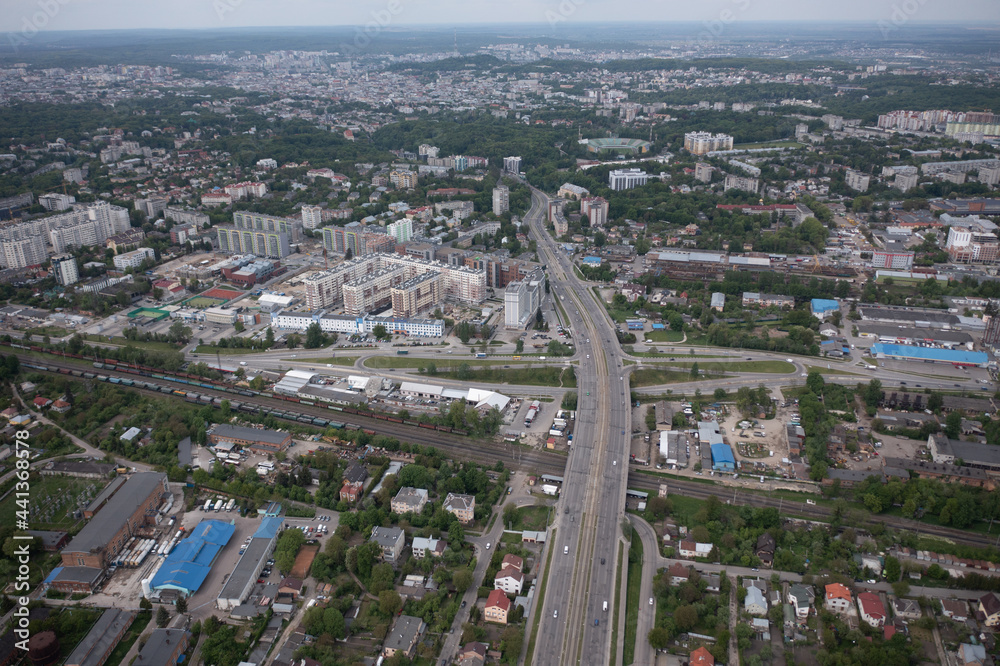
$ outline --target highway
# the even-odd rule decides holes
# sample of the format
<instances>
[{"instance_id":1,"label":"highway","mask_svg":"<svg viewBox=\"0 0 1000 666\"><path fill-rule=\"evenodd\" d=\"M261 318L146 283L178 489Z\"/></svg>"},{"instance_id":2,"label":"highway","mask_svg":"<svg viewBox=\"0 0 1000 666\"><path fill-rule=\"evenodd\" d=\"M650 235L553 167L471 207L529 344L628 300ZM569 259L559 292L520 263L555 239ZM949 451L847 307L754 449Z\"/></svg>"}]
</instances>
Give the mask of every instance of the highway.
<instances>
[{"instance_id":1,"label":"highway","mask_svg":"<svg viewBox=\"0 0 1000 666\"><path fill-rule=\"evenodd\" d=\"M572 262L544 229L549 197L533 188L531 209L525 217L549 275L551 298L558 298L568 317L577 349L579 398L574 443L566 463L561 497L558 503L558 530L548 575L547 589L542 608L534 661L540 664L605 664L612 661L611 627L618 558L628 476L628 434L631 429L628 380L613 324L586 285L574 275Z\"/></svg>"}]
</instances>

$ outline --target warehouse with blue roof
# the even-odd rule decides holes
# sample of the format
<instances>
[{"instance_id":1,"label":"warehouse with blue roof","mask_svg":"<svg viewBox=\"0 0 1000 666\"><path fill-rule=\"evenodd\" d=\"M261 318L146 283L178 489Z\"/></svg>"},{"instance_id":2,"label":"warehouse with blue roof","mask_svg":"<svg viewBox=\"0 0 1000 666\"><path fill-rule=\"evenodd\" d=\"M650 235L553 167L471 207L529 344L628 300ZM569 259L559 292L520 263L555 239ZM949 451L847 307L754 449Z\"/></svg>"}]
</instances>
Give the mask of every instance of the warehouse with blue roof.
<instances>
[{"instance_id":1,"label":"warehouse with blue roof","mask_svg":"<svg viewBox=\"0 0 1000 666\"><path fill-rule=\"evenodd\" d=\"M234 525L219 520L207 520L199 523L187 538L182 540L166 558L150 582L150 587L155 591L174 590L188 596L194 594L205 580L218 554L229 542L235 531Z\"/></svg>"},{"instance_id":2,"label":"warehouse with blue roof","mask_svg":"<svg viewBox=\"0 0 1000 666\"><path fill-rule=\"evenodd\" d=\"M812 314L820 319L823 319L834 311L839 311L840 307L839 303L835 300L814 298L811 303Z\"/></svg>"},{"instance_id":3,"label":"warehouse with blue roof","mask_svg":"<svg viewBox=\"0 0 1000 666\"><path fill-rule=\"evenodd\" d=\"M711 446L712 464L713 470L720 471L735 471L735 459L730 447L723 443L713 443Z\"/></svg>"},{"instance_id":4,"label":"warehouse with blue roof","mask_svg":"<svg viewBox=\"0 0 1000 666\"><path fill-rule=\"evenodd\" d=\"M872 352L878 359L889 359L945 363L962 366L977 367L984 367L988 364L989 358L987 353L981 352L897 344L875 343L872 347Z\"/></svg>"}]
</instances>

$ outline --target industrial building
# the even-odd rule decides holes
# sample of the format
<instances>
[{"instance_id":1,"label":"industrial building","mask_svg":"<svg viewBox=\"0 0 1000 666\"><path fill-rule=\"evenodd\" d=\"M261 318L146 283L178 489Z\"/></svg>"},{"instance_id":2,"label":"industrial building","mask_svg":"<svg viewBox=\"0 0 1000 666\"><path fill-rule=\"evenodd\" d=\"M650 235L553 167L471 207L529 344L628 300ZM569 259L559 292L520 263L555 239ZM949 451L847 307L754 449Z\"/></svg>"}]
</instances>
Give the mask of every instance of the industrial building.
<instances>
[{"instance_id":1,"label":"industrial building","mask_svg":"<svg viewBox=\"0 0 1000 666\"><path fill-rule=\"evenodd\" d=\"M286 450L291 444L292 437L290 433L219 424L208 434L208 441L210 445L227 442L263 453L272 453Z\"/></svg>"},{"instance_id":2,"label":"industrial building","mask_svg":"<svg viewBox=\"0 0 1000 666\"><path fill-rule=\"evenodd\" d=\"M139 652L138 657L135 663L144 666L173 666L179 663L190 643L191 632L184 629L168 628L159 628L153 630Z\"/></svg>"},{"instance_id":3,"label":"industrial building","mask_svg":"<svg viewBox=\"0 0 1000 666\"><path fill-rule=\"evenodd\" d=\"M191 596L198 590L210 571L216 557L232 538L235 528L231 523L214 520L206 520L198 524L185 539L181 540L166 558L149 583L149 588L158 592L173 590L185 596Z\"/></svg>"},{"instance_id":4,"label":"industrial building","mask_svg":"<svg viewBox=\"0 0 1000 666\"><path fill-rule=\"evenodd\" d=\"M962 461L963 466L985 470L989 473L994 474L1000 473L1000 448L994 445L975 442L968 442L951 439L940 433L929 435L928 442L928 448L935 463L941 463L953 465L957 459Z\"/></svg>"},{"instance_id":5,"label":"industrial building","mask_svg":"<svg viewBox=\"0 0 1000 666\"><path fill-rule=\"evenodd\" d=\"M276 547L278 536L284 520L281 516L263 518L260 526L252 536L251 540L219 595L216 604L219 609L225 611L232 611L244 603L250 595L261 571Z\"/></svg>"},{"instance_id":6,"label":"industrial building","mask_svg":"<svg viewBox=\"0 0 1000 666\"><path fill-rule=\"evenodd\" d=\"M980 352L897 344L875 343L872 347L872 352L875 357L881 359L886 359L946 363L958 366L979 367L985 367L989 360L988 353Z\"/></svg>"},{"instance_id":7,"label":"industrial building","mask_svg":"<svg viewBox=\"0 0 1000 666\"><path fill-rule=\"evenodd\" d=\"M820 319L825 319L826 317L834 312L839 311L840 307L837 301L829 299L822 299L814 298L811 302L811 309L813 315Z\"/></svg>"},{"instance_id":8,"label":"industrial building","mask_svg":"<svg viewBox=\"0 0 1000 666\"><path fill-rule=\"evenodd\" d=\"M860 322L857 326L859 337L877 339L878 342L896 344L944 347L952 348L971 345L974 341L970 334L960 330L931 329L927 328L916 328L909 326L893 326Z\"/></svg>"},{"instance_id":9,"label":"industrial building","mask_svg":"<svg viewBox=\"0 0 1000 666\"><path fill-rule=\"evenodd\" d=\"M65 666L102 666L117 646L128 630L136 616L136 612L113 608L107 608L96 623L69 656L65 662Z\"/></svg>"},{"instance_id":10,"label":"industrial building","mask_svg":"<svg viewBox=\"0 0 1000 666\"><path fill-rule=\"evenodd\" d=\"M167 478L163 473L148 472L133 474L96 516L84 526L62 552L62 562L64 567L90 567L100 569L106 568L125 545L141 528L153 524L158 516L157 510L164 494L168 493Z\"/></svg>"}]
</instances>

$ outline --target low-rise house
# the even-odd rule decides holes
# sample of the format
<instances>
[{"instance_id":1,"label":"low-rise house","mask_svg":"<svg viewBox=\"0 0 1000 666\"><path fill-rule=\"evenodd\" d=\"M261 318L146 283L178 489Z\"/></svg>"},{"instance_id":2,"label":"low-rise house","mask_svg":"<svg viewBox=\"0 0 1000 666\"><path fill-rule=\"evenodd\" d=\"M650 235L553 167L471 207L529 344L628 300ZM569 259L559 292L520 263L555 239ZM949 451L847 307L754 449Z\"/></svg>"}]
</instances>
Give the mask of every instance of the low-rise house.
<instances>
[{"instance_id":1,"label":"low-rise house","mask_svg":"<svg viewBox=\"0 0 1000 666\"><path fill-rule=\"evenodd\" d=\"M768 620L764 618L753 618L751 621L751 626L761 641L770 641L770 624Z\"/></svg>"},{"instance_id":2,"label":"low-rise house","mask_svg":"<svg viewBox=\"0 0 1000 666\"><path fill-rule=\"evenodd\" d=\"M983 666L986 662L986 651L984 645L976 644L964 643L959 646L957 653L959 666Z\"/></svg>"},{"instance_id":3,"label":"low-rise house","mask_svg":"<svg viewBox=\"0 0 1000 666\"><path fill-rule=\"evenodd\" d=\"M507 617L511 607L511 602L503 590L497 589L493 589L487 598L486 604L484 608L484 620L503 624L507 624Z\"/></svg>"},{"instance_id":4,"label":"low-rise house","mask_svg":"<svg viewBox=\"0 0 1000 666\"><path fill-rule=\"evenodd\" d=\"M691 541L687 541L681 540L678 546L678 556L682 558L692 559L697 558L708 558L714 546L712 543L699 543Z\"/></svg>"},{"instance_id":5,"label":"low-rise house","mask_svg":"<svg viewBox=\"0 0 1000 666\"><path fill-rule=\"evenodd\" d=\"M520 594L523 586L524 576L520 570L510 565L504 565L497 574L494 581L494 586L496 590L501 590L507 594Z\"/></svg>"},{"instance_id":6,"label":"low-rise house","mask_svg":"<svg viewBox=\"0 0 1000 666\"><path fill-rule=\"evenodd\" d=\"M791 603L787 603L782 606L783 612L783 626L786 633L794 631L800 623L797 617L795 608Z\"/></svg>"},{"instance_id":7,"label":"low-rise house","mask_svg":"<svg viewBox=\"0 0 1000 666\"><path fill-rule=\"evenodd\" d=\"M289 595L294 599L298 598L302 588L303 583L300 579L292 577L286 577L279 583L278 593Z\"/></svg>"},{"instance_id":8,"label":"low-rise house","mask_svg":"<svg viewBox=\"0 0 1000 666\"><path fill-rule=\"evenodd\" d=\"M405 547L405 533L402 529L395 527L374 527L369 541L377 544L381 550L381 560L393 563L399 559Z\"/></svg>"},{"instance_id":9,"label":"low-rise house","mask_svg":"<svg viewBox=\"0 0 1000 666\"><path fill-rule=\"evenodd\" d=\"M689 666L714 666L715 662L713 655L703 645L689 654Z\"/></svg>"},{"instance_id":10,"label":"low-rise house","mask_svg":"<svg viewBox=\"0 0 1000 666\"><path fill-rule=\"evenodd\" d=\"M1000 598L995 594L991 592L984 595L979 600L978 610L983 616L983 621L987 627L995 627L1000 625Z\"/></svg>"},{"instance_id":11,"label":"low-rise house","mask_svg":"<svg viewBox=\"0 0 1000 666\"><path fill-rule=\"evenodd\" d=\"M466 524L472 523L474 519L475 501L475 497L471 495L449 493L446 498L443 507L447 511L455 515L461 523Z\"/></svg>"},{"instance_id":12,"label":"low-rise house","mask_svg":"<svg viewBox=\"0 0 1000 666\"><path fill-rule=\"evenodd\" d=\"M885 624L887 615L885 608L878 594L870 592L861 592L858 597L858 605L860 612L861 619L873 627L881 627Z\"/></svg>"},{"instance_id":13,"label":"low-rise house","mask_svg":"<svg viewBox=\"0 0 1000 666\"><path fill-rule=\"evenodd\" d=\"M853 605L853 599L850 591L844 585L837 583L832 583L825 586L825 596L824 607L828 610L832 612L842 613L848 611Z\"/></svg>"},{"instance_id":14,"label":"low-rise house","mask_svg":"<svg viewBox=\"0 0 1000 666\"><path fill-rule=\"evenodd\" d=\"M445 541L437 538L417 537L412 539L411 548L412 555L416 559L422 559L427 556L438 557L442 556L447 545Z\"/></svg>"},{"instance_id":15,"label":"low-rise house","mask_svg":"<svg viewBox=\"0 0 1000 666\"><path fill-rule=\"evenodd\" d=\"M761 616L766 615L768 610L767 601L763 593L759 588L751 586L747 588L747 593L744 602L744 609L748 614Z\"/></svg>"},{"instance_id":16,"label":"low-rise house","mask_svg":"<svg viewBox=\"0 0 1000 666\"><path fill-rule=\"evenodd\" d=\"M355 502L359 500L363 493L364 482L368 476L366 468L358 463L352 463L345 472L343 478L343 483L340 493L340 500L347 502Z\"/></svg>"},{"instance_id":17,"label":"low-rise house","mask_svg":"<svg viewBox=\"0 0 1000 666\"><path fill-rule=\"evenodd\" d=\"M969 618L969 605L965 600L949 599L945 599L941 601L942 607L942 614L947 618L959 623L965 623Z\"/></svg>"},{"instance_id":18,"label":"low-rise house","mask_svg":"<svg viewBox=\"0 0 1000 666\"><path fill-rule=\"evenodd\" d=\"M921 616L921 610L917 601L912 599L898 598L892 600L893 616L905 619L919 619Z\"/></svg>"},{"instance_id":19,"label":"low-rise house","mask_svg":"<svg viewBox=\"0 0 1000 666\"><path fill-rule=\"evenodd\" d=\"M401 515L409 512L416 513L421 513L428 500L428 491L425 489L421 489L409 487L402 487L391 501L391 512Z\"/></svg>"},{"instance_id":20,"label":"low-rise house","mask_svg":"<svg viewBox=\"0 0 1000 666\"><path fill-rule=\"evenodd\" d=\"M705 591L718 593L720 592L721 578L719 574L713 574L707 573L701 575L701 579L706 583Z\"/></svg>"},{"instance_id":21,"label":"low-rise house","mask_svg":"<svg viewBox=\"0 0 1000 666\"><path fill-rule=\"evenodd\" d=\"M473 641L464 645L458 655L458 660L459 666L481 666L485 663L487 652L487 646L480 642Z\"/></svg>"},{"instance_id":22,"label":"low-rise house","mask_svg":"<svg viewBox=\"0 0 1000 666\"><path fill-rule=\"evenodd\" d=\"M686 582L690 576L690 569L678 562L676 562L668 568L668 573L672 585L680 585Z\"/></svg>"},{"instance_id":23,"label":"low-rise house","mask_svg":"<svg viewBox=\"0 0 1000 666\"><path fill-rule=\"evenodd\" d=\"M381 656L388 658L394 656L397 652L401 652L409 658L413 656L415 647L426 628L426 624L419 618L400 614L389 634L386 637Z\"/></svg>"},{"instance_id":24,"label":"low-rise house","mask_svg":"<svg viewBox=\"0 0 1000 666\"><path fill-rule=\"evenodd\" d=\"M794 584L789 587L787 597L787 601L794 610L795 616L800 623L804 623L808 618L815 599L815 593L811 585Z\"/></svg>"},{"instance_id":25,"label":"low-rise house","mask_svg":"<svg viewBox=\"0 0 1000 666\"><path fill-rule=\"evenodd\" d=\"M755 550L755 554L761 562L762 566L771 567L776 549L776 542L773 536L769 532L765 532L758 537Z\"/></svg>"}]
</instances>

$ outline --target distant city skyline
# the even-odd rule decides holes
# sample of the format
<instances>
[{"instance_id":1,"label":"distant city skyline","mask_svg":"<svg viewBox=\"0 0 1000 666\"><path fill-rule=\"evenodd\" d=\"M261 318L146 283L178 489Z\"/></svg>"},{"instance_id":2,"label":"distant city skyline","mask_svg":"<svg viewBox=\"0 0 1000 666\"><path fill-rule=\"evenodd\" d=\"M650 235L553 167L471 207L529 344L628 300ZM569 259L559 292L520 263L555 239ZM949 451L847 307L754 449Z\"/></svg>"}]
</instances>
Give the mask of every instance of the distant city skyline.
<instances>
[{"instance_id":1,"label":"distant city skyline","mask_svg":"<svg viewBox=\"0 0 1000 666\"><path fill-rule=\"evenodd\" d=\"M447 24L451 25L558 24L639 21L713 22L717 25L763 21L893 22L918 24L974 22L978 25L1000 24L1000 5L994 0L958 0L947 4L925 0L844 0L834 3L804 3L799 0L708 0L699 4L642 0L615 3L610 0L426 0L362 0L347 4L330 0L175 0L155 3L126 0L7 0L0 22L0 31L134 29L202 29L248 27L295 27L354 26L375 23L384 28L403 28L409 25Z\"/></svg>"}]
</instances>

